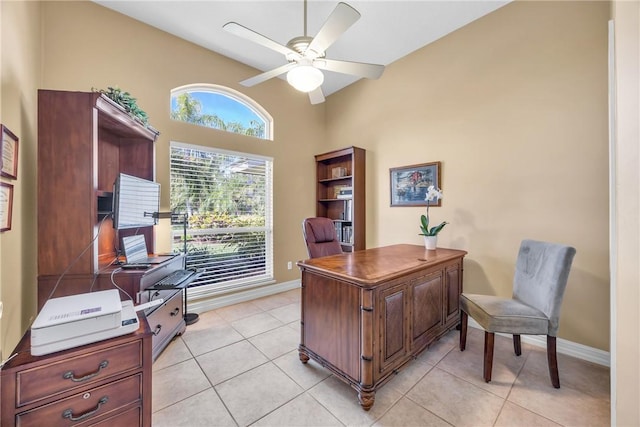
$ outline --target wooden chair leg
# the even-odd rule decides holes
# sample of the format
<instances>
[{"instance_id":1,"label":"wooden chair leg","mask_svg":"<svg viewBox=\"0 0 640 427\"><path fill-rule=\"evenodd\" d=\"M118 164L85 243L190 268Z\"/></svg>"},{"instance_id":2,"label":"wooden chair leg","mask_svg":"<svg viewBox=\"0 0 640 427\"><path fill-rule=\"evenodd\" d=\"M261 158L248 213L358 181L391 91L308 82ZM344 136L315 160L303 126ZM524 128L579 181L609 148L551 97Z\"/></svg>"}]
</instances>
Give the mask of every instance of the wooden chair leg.
<instances>
[{"instance_id":1,"label":"wooden chair leg","mask_svg":"<svg viewBox=\"0 0 640 427\"><path fill-rule=\"evenodd\" d=\"M493 355L494 345L494 333L492 333L485 331L484 359L484 378L485 382L491 382L492 370Z\"/></svg>"},{"instance_id":2,"label":"wooden chair leg","mask_svg":"<svg viewBox=\"0 0 640 427\"><path fill-rule=\"evenodd\" d=\"M468 314L465 312L461 310L460 313L461 317L460 318L460 341L459 345L460 347L460 351L464 351L466 347L467 328L468 320Z\"/></svg>"},{"instance_id":3,"label":"wooden chair leg","mask_svg":"<svg viewBox=\"0 0 640 427\"><path fill-rule=\"evenodd\" d=\"M549 371L552 384L556 388L560 388L559 374L557 362L556 345L556 337L551 336L547 336L547 355Z\"/></svg>"},{"instance_id":4,"label":"wooden chair leg","mask_svg":"<svg viewBox=\"0 0 640 427\"><path fill-rule=\"evenodd\" d=\"M521 339L520 335L518 335L514 334L513 337L514 351L517 357L521 355Z\"/></svg>"}]
</instances>

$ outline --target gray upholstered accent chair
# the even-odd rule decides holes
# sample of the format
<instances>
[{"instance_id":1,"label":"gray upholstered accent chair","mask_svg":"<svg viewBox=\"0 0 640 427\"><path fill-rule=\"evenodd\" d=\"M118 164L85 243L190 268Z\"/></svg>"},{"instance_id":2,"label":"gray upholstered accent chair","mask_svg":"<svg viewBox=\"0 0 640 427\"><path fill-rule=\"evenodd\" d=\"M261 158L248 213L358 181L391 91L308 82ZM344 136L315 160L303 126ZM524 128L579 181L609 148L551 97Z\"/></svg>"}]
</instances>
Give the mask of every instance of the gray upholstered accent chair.
<instances>
[{"instance_id":1,"label":"gray upholstered accent chair","mask_svg":"<svg viewBox=\"0 0 640 427\"><path fill-rule=\"evenodd\" d=\"M312 217L304 220L302 225L304 238L306 245L309 257L314 258L342 253L342 248L337 238L334 223L331 219L323 217Z\"/></svg>"},{"instance_id":2,"label":"gray upholstered accent chair","mask_svg":"<svg viewBox=\"0 0 640 427\"><path fill-rule=\"evenodd\" d=\"M559 325L559 315L565 289L573 258L576 252L574 248L558 244L528 240L524 240L521 244L516 264L512 298L463 293L460 300L461 319L460 342L460 350L465 351L468 317L469 315L485 329L484 360L484 378L487 383L491 380L495 332L513 334L514 351L518 357L521 353L520 334L547 335L547 356L551 381L555 389L560 387L556 353L556 337Z\"/></svg>"}]
</instances>

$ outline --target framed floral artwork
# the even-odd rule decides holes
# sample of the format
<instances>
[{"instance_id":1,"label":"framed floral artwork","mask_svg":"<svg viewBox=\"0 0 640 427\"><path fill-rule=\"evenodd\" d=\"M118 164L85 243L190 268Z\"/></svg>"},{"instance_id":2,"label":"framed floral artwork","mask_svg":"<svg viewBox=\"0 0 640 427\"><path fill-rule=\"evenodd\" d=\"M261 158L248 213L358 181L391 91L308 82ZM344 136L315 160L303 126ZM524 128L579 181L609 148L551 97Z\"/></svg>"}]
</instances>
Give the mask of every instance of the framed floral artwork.
<instances>
[{"instance_id":1,"label":"framed floral artwork","mask_svg":"<svg viewBox=\"0 0 640 427\"><path fill-rule=\"evenodd\" d=\"M397 206L427 206L427 202L426 198L430 185L440 189L442 185L440 175L440 162L433 162L394 168L390 168L390 204L392 207ZM429 201L429 206L441 206L441 201L437 198Z\"/></svg>"},{"instance_id":2,"label":"framed floral artwork","mask_svg":"<svg viewBox=\"0 0 640 427\"><path fill-rule=\"evenodd\" d=\"M0 124L2 138L1 151L1 156L2 164L0 170L0 175L6 177L15 179L17 178L18 156L18 137L10 131L6 126Z\"/></svg>"}]
</instances>

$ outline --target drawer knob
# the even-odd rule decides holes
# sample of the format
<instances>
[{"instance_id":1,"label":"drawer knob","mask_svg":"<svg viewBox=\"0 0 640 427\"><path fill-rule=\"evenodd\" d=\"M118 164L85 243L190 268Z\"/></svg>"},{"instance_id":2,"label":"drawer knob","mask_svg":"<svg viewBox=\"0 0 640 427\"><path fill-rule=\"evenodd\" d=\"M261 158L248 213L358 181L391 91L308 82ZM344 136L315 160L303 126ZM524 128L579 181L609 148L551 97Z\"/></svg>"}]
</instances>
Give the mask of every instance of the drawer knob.
<instances>
[{"instance_id":1,"label":"drawer knob","mask_svg":"<svg viewBox=\"0 0 640 427\"><path fill-rule=\"evenodd\" d=\"M96 376L100 371L108 366L109 363L106 359L99 364L98 369L94 372L78 378L75 375L73 371L69 371L63 374L63 378L66 379L70 379L74 382L82 382L90 379Z\"/></svg>"},{"instance_id":2,"label":"drawer knob","mask_svg":"<svg viewBox=\"0 0 640 427\"><path fill-rule=\"evenodd\" d=\"M95 408L78 416L74 416L72 409L65 410L62 414L62 418L68 419L73 422L80 421L89 417L96 413L100 409L102 405L108 402L108 396L103 396L98 402Z\"/></svg>"},{"instance_id":3,"label":"drawer knob","mask_svg":"<svg viewBox=\"0 0 640 427\"><path fill-rule=\"evenodd\" d=\"M160 324L158 324L155 329L153 333L154 336L157 336L160 332L162 328L162 325Z\"/></svg>"},{"instance_id":4,"label":"drawer knob","mask_svg":"<svg viewBox=\"0 0 640 427\"><path fill-rule=\"evenodd\" d=\"M171 315L172 317L178 315L180 311L180 308L176 308L170 313L170 317Z\"/></svg>"}]
</instances>

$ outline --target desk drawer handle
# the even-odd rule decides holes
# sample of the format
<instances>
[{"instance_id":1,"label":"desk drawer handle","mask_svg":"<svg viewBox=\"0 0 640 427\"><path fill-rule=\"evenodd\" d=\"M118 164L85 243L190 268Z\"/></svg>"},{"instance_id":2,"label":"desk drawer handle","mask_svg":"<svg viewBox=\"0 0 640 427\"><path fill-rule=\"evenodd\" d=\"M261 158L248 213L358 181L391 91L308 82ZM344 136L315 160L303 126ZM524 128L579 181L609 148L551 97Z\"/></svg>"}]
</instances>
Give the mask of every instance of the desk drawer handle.
<instances>
[{"instance_id":1,"label":"desk drawer handle","mask_svg":"<svg viewBox=\"0 0 640 427\"><path fill-rule=\"evenodd\" d=\"M171 315L172 317L178 315L180 311L180 308L175 308L173 312L170 313L170 317Z\"/></svg>"},{"instance_id":2,"label":"desk drawer handle","mask_svg":"<svg viewBox=\"0 0 640 427\"><path fill-rule=\"evenodd\" d=\"M63 374L63 378L66 379L70 379L74 382L82 382L90 379L94 377L99 374L100 371L108 366L109 362L105 360L100 363L98 369L94 373L88 374L82 377L78 378L76 378L73 372L74 371L69 371Z\"/></svg>"},{"instance_id":3,"label":"desk drawer handle","mask_svg":"<svg viewBox=\"0 0 640 427\"><path fill-rule=\"evenodd\" d=\"M62 417L74 422L83 420L91 416L97 412L104 403L105 405L108 401L108 397L104 396L99 400L95 409L89 411L76 417L73 413L72 409L67 409L62 413Z\"/></svg>"},{"instance_id":4,"label":"desk drawer handle","mask_svg":"<svg viewBox=\"0 0 640 427\"><path fill-rule=\"evenodd\" d=\"M157 325L153 333L154 336L156 336L160 333L162 326L160 323L159 325Z\"/></svg>"}]
</instances>

